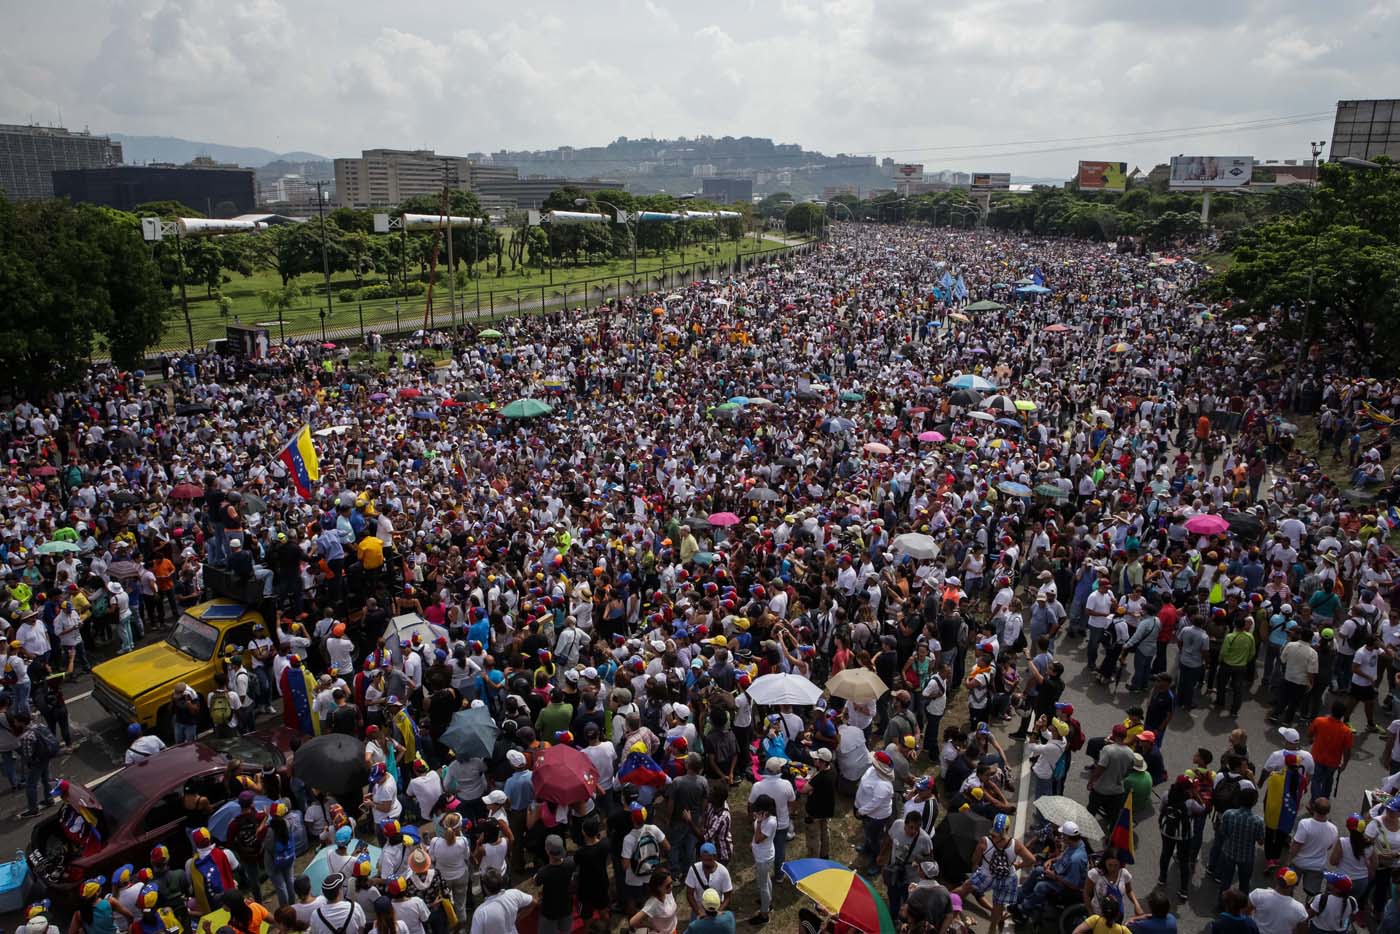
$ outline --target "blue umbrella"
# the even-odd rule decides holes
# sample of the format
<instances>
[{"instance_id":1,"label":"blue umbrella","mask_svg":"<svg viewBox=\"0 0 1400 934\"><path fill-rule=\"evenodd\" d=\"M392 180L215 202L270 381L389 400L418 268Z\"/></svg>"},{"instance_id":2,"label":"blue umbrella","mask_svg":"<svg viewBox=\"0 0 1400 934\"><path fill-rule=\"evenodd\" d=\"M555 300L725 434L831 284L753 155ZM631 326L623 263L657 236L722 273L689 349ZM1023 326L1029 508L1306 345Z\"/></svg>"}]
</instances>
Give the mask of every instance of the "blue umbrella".
<instances>
[{"instance_id":1,"label":"blue umbrella","mask_svg":"<svg viewBox=\"0 0 1400 934\"><path fill-rule=\"evenodd\" d=\"M486 706L457 711L440 739L443 743L452 748L457 757L470 759L490 757L494 751L498 728Z\"/></svg>"},{"instance_id":2,"label":"blue umbrella","mask_svg":"<svg viewBox=\"0 0 1400 934\"><path fill-rule=\"evenodd\" d=\"M997 489L1009 495L1022 498L1027 498L1031 496L1032 492L1030 488L1023 484L1011 481L1004 481L998 484Z\"/></svg>"},{"instance_id":3,"label":"blue umbrella","mask_svg":"<svg viewBox=\"0 0 1400 934\"><path fill-rule=\"evenodd\" d=\"M1021 430L1023 426L1020 422L1015 419L1002 417L995 420L995 424L1012 429Z\"/></svg>"},{"instance_id":4,"label":"blue umbrella","mask_svg":"<svg viewBox=\"0 0 1400 934\"><path fill-rule=\"evenodd\" d=\"M428 420L432 420L436 418L436 416L433 412L426 410L418 410L413 413L414 417L418 419Z\"/></svg>"},{"instance_id":5,"label":"blue umbrella","mask_svg":"<svg viewBox=\"0 0 1400 934\"><path fill-rule=\"evenodd\" d=\"M955 378L948 383L950 387L958 389L972 389L982 392L989 391L996 388L992 382L972 374L964 374Z\"/></svg>"},{"instance_id":6,"label":"blue umbrella","mask_svg":"<svg viewBox=\"0 0 1400 934\"><path fill-rule=\"evenodd\" d=\"M1050 293L1051 289L1041 286L1033 284L1019 287L1014 290L1018 294L1033 294L1037 295Z\"/></svg>"},{"instance_id":7,"label":"blue umbrella","mask_svg":"<svg viewBox=\"0 0 1400 934\"><path fill-rule=\"evenodd\" d=\"M856 391L845 391L840 396L840 400L844 402L856 402L863 401L865 397L864 394Z\"/></svg>"},{"instance_id":8,"label":"blue umbrella","mask_svg":"<svg viewBox=\"0 0 1400 934\"><path fill-rule=\"evenodd\" d=\"M313 891L318 891L328 872L327 855L335 850L335 846L327 846L316 853L303 872L311 881ZM350 853L366 853L376 872L382 848L362 841L357 841L350 846Z\"/></svg>"},{"instance_id":9,"label":"blue umbrella","mask_svg":"<svg viewBox=\"0 0 1400 934\"><path fill-rule=\"evenodd\" d=\"M743 396L736 396L730 398L728 402L736 405L743 406L749 403L749 397Z\"/></svg>"},{"instance_id":10,"label":"blue umbrella","mask_svg":"<svg viewBox=\"0 0 1400 934\"><path fill-rule=\"evenodd\" d=\"M821 426L823 431L830 433L843 433L851 430L856 426L852 420L847 418L836 417L825 420Z\"/></svg>"}]
</instances>

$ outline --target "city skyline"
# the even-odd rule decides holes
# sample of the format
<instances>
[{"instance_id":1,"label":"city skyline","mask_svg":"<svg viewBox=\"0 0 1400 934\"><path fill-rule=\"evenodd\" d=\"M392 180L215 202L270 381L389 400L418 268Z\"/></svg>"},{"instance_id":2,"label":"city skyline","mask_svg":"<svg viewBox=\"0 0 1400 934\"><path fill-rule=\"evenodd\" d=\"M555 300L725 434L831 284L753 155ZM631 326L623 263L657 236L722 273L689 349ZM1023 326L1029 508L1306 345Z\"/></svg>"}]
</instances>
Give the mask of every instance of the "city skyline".
<instances>
[{"instance_id":1,"label":"city skyline","mask_svg":"<svg viewBox=\"0 0 1400 934\"><path fill-rule=\"evenodd\" d=\"M1400 94L1400 11L1389 7L1189 0L1161 9L1095 0L1073 4L978 0L945 11L909 0L837 0L764 4L727 0L701 8L652 0L574 6L550 1L524 12L498 7L464 10L437 0L390 8L361 2L258 0L232 8L205 0L121 0L98 15L80 15L71 0L14 9L8 18L27 39L0 64L0 117L137 135L160 135L345 157L371 147L430 148L450 153L604 145L617 137L763 136L829 153L871 154L948 169L1069 177L1079 158L1124 161L1146 169L1176 153L1250 154L1262 158L1307 158L1307 141L1328 138L1336 100Z\"/></svg>"}]
</instances>

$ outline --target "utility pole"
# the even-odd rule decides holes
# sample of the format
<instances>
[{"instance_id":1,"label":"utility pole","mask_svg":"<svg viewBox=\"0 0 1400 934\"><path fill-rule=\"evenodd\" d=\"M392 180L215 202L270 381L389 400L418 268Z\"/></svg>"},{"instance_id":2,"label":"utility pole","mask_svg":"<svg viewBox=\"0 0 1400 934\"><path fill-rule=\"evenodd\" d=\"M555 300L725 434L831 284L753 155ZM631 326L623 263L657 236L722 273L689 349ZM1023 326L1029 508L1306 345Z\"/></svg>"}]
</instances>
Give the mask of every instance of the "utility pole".
<instances>
[{"instance_id":1,"label":"utility pole","mask_svg":"<svg viewBox=\"0 0 1400 934\"><path fill-rule=\"evenodd\" d=\"M1313 177L1311 183L1311 187L1315 189L1317 187L1319 175L1319 157L1326 143L1325 140L1310 141L1310 145L1312 156L1312 163Z\"/></svg>"},{"instance_id":2,"label":"utility pole","mask_svg":"<svg viewBox=\"0 0 1400 934\"><path fill-rule=\"evenodd\" d=\"M177 225L176 232L177 266L182 308L187 330L189 351L193 354L195 347L192 326L186 291L185 272L183 262L183 238L180 234Z\"/></svg>"},{"instance_id":3,"label":"utility pole","mask_svg":"<svg viewBox=\"0 0 1400 934\"><path fill-rule=\"evenodd\" d=\"M325 289L326 309L320 313L322 342L326 342L326 320L332 313L329 263L322 187L325 182L317 181L316 186L317 190L318 212L321 234L321 247Z\"/></svg>"},{"instance_id":4,"label":"utility pole","mask_svg":"<svg viewBox=\"0 0 1400 934\"><path fill-rule=\"evenodd\" d=\"M454 328L456 321L455 284L455 270L453 244L451 205L449 175L450 163L448 159L444 159L444 188L443 199L446 221L448 262L449 275L448 279L449 297L449 303Z\"/></svg>"}]
</instances>

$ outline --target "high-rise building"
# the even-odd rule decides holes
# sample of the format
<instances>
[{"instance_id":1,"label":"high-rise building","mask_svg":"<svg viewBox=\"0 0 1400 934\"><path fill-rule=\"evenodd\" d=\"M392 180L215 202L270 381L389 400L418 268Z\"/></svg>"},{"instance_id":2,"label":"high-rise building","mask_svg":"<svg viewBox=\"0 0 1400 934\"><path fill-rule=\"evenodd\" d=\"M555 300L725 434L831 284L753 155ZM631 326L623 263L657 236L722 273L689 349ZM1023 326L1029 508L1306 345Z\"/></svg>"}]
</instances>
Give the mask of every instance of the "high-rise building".
<instances>
[{"instance_id":1,"label":"high-rise building","mask_svg":"<svg viewBox=\"0 0 1400 934\"><path fill-rule=\"evenodd\" d=\"M10 200L36 200L54 196L53 173L57 170L97 168L119 165L122 161L122 146L104 136L50 127L0 124L0 193Z\"/></svg>"},{"instance_id":2,"label":"high-rise building","mask_svg":"<svg viewBox=\"0 0 1400 934\"><path fill-rule=\"evenodd\" d=\"M619 180L597 179L582 179L540 176L529 176L501 181L484 181L473 189L479 194L498 198L501 203L511 203L518 210L537 210L550 195L563 188L571 187L585 193L607 190L623 190L624 184Z\"/></svg>"},{"instance_id":3,"label":"high-rise building","mask_svg":"<svg viewBox=\"0 0 1400 934\"><path fill-rule=\"evenodd\" d=\"M740 203L750 203L753 199L753 180L747 178L713 177L703 179L701 196L708 200L725 204Z\"/></svg>"},{"instance_id":4,"label":"high-rise building","mask_svg":"<svg viewBox=\"0 0 1400 934\"><path fill-rule=\"evenodd\" d=\"M198 160L183 166L164 164L57 170L53 172L53 194L76 202L97 204L128 211L143 203L168 200L176 201L210 217L229 217L252 211L256 205L254 169L214 163L210 160Z\"/></svg>"},{"instance_id":5,"label":"high-rise building","mask_svg":"<svg viewBox=\"0 0 1400 934\"><path fill-rule=\"evenodd\" d=\"M374 149L362 151L361 158L335 159L336 205L360 209L393 206L408 198L426 194L439 194L445 185L455 190L470 191L481 181L510 182L518 177L518 167L511 165L473 163L469 158L437 155L433 150L407 150Z\"/></svg>"}]
</instances>

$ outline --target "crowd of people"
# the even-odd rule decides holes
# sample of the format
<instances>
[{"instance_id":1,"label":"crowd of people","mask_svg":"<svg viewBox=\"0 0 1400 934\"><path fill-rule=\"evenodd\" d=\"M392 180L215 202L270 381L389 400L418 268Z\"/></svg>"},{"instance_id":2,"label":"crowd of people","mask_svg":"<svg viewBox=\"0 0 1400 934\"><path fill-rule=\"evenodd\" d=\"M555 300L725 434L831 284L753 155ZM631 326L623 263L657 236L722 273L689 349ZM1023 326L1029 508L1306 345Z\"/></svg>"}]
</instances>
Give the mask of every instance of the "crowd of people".
<instances>
[{"instance_id":1,"label":"crowd of people","mask_svg":"<svg viewBox=\"0 0 1400 934\"><path fill-rule=\"evenodd\" d=\"M368 780L359 796L332 796L287 772L226 789L243 811L221 840L199 824L183 869L157 850L148 865L85 881L72 920L48 903L30 907L29 932L195 929L215 914L237 934L272 928L321 934L508 933L525 917L540 931L726 932L769 923L775 888L796 880L796 856L850 865L877 883L895 927L911 934L1030 924L1077 904L1083 933L1175 931L1175 895L1218 890L1217 932L1398 929L1390 873L1400 846L1400 796L1345 818L1331 813L1332 788L1353 749L1357 706L1400 774L1399 726L1386 724L1400 633L1393 607L1388 426L1400 401L1395 384L1356 378L1345 353L1295 356L1275 344L1268 321L1237 321L1197 298L1208 271L1186 258L1118 254L1105 245L974 232L840 224L818 249L641 303L499 321L500 339L456 333L442 353L394 347L387 369L301 343L258 361L198 354L167 360L162 375L95 369L85 384L16 405L0 425L8 463L1 548L6 619L0 765L35 814L66 794L48 764L70 740L64 681L173 627L219 580L260 589L266 623L204 693L176 685L170 736L132 727L128 763L201 735L253 731L273 712L298 739L339 732L363 741ZM1241 744L1168 775L1163 744L1195 747L1184 710L1265 704L1285 748L1256 767ZM1085 737L1064 674L1071 654L1109 688L1143 695L1107 736ZM1135 889L1122 841L1106 833L1159 787L1160 875ZM1088 827L1018 812L1011 763L1032 760L1026 806L1063 792L1080 749L1089 766ZM537 796L534 772L546 750L574 746L596 770L594 794L566 803ZM484 707L497 731L490 756L457 756L450 732L457 713ZM311 426L319 469L305 497L278 452L301 425ZM1296 446L1297 418L1317 415L1321 445L1352 457L1339 479ZM749 691L772 674L815 684L809 703L766 703ZM806 930L863 930L837 905L800 912ZM939 827L961 814L978 829L952 867ZM879 696L847 698L828 681L864 669L881 682ZM289 847L300 832L328 870L315 886ZM522 397L549 403L540 417L503 418L502 406ZM418 614L434 635L398 641L394 618Z\"/></svg>"}]
</instances>

